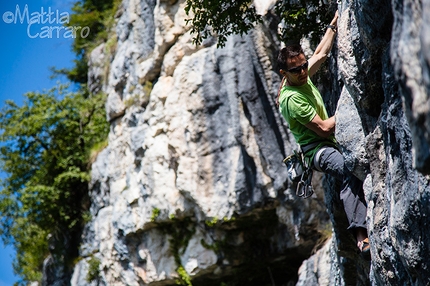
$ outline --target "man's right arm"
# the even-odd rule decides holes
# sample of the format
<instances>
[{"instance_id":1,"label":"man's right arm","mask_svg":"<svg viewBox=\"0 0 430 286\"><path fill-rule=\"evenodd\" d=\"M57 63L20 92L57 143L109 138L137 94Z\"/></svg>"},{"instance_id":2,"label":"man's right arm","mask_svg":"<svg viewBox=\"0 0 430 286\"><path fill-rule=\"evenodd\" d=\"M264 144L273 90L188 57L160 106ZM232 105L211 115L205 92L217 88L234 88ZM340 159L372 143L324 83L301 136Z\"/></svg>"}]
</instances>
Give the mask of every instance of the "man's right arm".
<instances>
[{"instance_id":1,"label":"man's right arm","mask_svg":"<svg viewBox=\"0 0 430 286\"><path fill-rule=\"evenodd\" d=\"M316 72L324 61L325 61L332 47L334 40L336 32L332 29L328 28L325 34L315 51L311 58L309 60L309 76L312 77L312 75L316 73ZM331 25L337 27L338 11L336 11L335 15L330 24Z\"/></svg>"},{"instance_id":2,"label":"man's right arm","mask_svg":"<svg viewBox=\"0 0 430 286\"><path fill-rule=\"evenodd\" d=\"M316 133L319 136L325 138L329 137L329 136L335 132L335 116L333 116L323 121L317 113L312 120L308 123L305 126Z\"/></svg>"}]
</instances>

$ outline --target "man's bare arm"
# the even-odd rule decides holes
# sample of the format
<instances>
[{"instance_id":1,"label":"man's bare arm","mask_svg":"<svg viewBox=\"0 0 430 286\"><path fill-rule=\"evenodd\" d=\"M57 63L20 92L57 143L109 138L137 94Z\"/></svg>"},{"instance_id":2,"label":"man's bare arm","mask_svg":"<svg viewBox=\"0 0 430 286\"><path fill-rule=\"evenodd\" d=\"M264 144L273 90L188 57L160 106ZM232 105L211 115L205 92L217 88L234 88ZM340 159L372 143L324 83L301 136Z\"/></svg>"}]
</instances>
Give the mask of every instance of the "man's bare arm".
<instances>
[{"instance_id":1,"label":"man's bare arm","mask_svg":"<svg viewBox=\"0 0 430 286\"><path fill-rule=\"evenodd\" d=\"M336 32L332 29L328 27L325 34L315 51L311 58L309 60L309 76L310 76L314 75L321 65L326 59L332 47L334 40ZM336 11L335 15L330 24L331 25L337 27L338 11Z\"/></svg>"},{"instance_id":2,"label":"man's bare arm","mask_svg":"<svg viewBox=\"0 0 430 286\"><path fill-rule=\"evenodd\" d=\"M308 122L305 126L315 132L317 135L321 137L326 138L335 132L335 117L333 116L329 118L326 120L322 120L318 114L316 114L309 124Z\"/></svg>"}]
</instances>

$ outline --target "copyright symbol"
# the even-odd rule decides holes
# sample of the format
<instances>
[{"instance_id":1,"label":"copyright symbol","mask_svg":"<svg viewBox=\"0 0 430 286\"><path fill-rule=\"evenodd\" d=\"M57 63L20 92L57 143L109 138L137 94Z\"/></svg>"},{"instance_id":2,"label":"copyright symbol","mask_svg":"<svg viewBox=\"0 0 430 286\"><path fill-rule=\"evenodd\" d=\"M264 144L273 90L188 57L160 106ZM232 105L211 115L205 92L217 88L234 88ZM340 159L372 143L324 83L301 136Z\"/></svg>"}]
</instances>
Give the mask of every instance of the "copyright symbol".
<instances>
[{"instance_id":1,"label":"copyright symbol","mask_svg":"<svg viewBox=\"0 0 430 286\"><path fill-rule=\"evenodd\" d=\"M13 22L14 20L14 14L12 12L8 11L6 11L3 15L3 17L2 18L5 23L9 24Z\"/></svg>"}]
</instances>

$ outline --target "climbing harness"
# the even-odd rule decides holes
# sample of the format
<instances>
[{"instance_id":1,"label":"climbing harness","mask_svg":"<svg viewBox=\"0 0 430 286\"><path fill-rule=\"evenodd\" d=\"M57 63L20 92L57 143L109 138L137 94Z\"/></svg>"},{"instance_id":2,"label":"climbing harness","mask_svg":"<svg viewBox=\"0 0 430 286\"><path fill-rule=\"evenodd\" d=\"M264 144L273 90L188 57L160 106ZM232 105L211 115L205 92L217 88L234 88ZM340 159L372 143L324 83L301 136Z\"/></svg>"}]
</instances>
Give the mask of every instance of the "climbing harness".
<instances>
[{"instance_id":1,"label":"climbing harness","mask_svg":"<svg viewBox=\"0 0 430 286\"><path fill-rule=\"evenodd\" d=\"M302 146L301 147L302 153L304 154L309 151L315 148L323 142L325 142L325 146L324 144L321 148L317 149L319 150L315 153L314 158L312 164L314 169L321 172L325 172L321 169L319 162L320 163L321 154L322 154L324 150L325 150L329 147L333 147L337 149L338 149L332 142L326 141L319 141L317 142L312 143Z\"/></svg>"},{"instance_id":2,"label":"climbing harness","mask_svg":"<svg viewBox=\"0 0 430 286\"><path fill-rule=\"evenodd\" d=\"M287 167L287 170L289 178L292 182L298 182L296 190L296 195L300 197L306 198L310 197L314 193L312 185L312 179L313 171L311 167L306 164L302 152L293 151L295 152L283 160L283 161Z\"/></svg>"},{"instance_id":3,"label":"climbing harness","mask_svg":"<svg viewBox=\"0 0 430 286\"><path fill-rule=\"evenodd\" d=\"M318 171L323 172L323 171L320 166L320 159L322 152L328 148L327 146L323 146L316 152L314 156L313 163L314 168Z\"/></svg>"}]
</instances>

